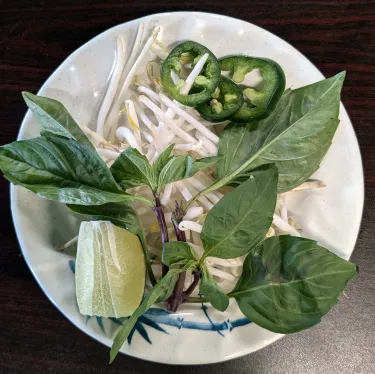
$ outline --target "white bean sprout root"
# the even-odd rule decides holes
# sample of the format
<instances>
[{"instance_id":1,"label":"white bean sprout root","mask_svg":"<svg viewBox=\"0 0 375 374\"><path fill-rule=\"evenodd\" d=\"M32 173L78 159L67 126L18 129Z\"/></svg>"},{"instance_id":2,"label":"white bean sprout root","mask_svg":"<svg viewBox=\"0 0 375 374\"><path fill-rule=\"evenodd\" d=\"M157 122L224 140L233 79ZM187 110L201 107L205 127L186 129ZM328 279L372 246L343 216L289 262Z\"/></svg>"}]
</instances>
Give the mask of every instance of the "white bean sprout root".
<instances>
[{"instance_id":1,"label":"white bean sprout root","mask_svg":"<svg viewBox=\"0 0 375 374\"><path fill-rule=\"evenodd\" d=\"M293 189L292 191L300 191L308 189L322 188L326 186L324 182L319 180L311 180L305 182L299 186Z\"/></svg>"},{"instance_id":2,"label":"white bean sprout root","mask_svg":"<svg viewBox=\"0 0 375 374\"><path fill-rule=\"evenodd\" d=\"M56 245L56 250L61 251L70 247L77 244L78 240L78 235L76 236L64 244L62 245Z\"/></svg>"},{"instance_id":3,"label":"white bean sprout root","mask_svg":"<svg viewBox=\"0 0 375 374\"><path fill-rule=\"evenodd\" d=\"M201 234L203 226L193 221L189 221L185 220L179 223L179 229L182 231L184 231L191 230Z\"/></svg>"}]
</instances>

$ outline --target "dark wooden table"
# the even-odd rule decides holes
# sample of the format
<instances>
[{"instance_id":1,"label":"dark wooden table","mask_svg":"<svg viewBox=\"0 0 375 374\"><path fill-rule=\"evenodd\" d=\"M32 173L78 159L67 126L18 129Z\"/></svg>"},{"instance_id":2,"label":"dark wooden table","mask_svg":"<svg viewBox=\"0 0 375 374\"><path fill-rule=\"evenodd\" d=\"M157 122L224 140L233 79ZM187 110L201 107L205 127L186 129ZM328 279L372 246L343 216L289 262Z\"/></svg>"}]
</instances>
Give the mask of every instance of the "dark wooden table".
<instances>
[{"instance_id":1,"label":"dark wooden table","mask_svg":"<svg viewBox=\"0 0 375 374\"><path fill-rule=\"evenodd\" d=\"M360 276L352 282L338 305L326 316L321 324L307 331L289 336L254 354L222 364L196 367L173 367L145 362L121 355L111 367L107 365L108 349L85 335L64 318L45 296L33 278L23 259L14 231L9 206L9 185L4 179L0 179L0 281L0 373L87 373L91 372L162 373L227 373L330 374L375 373L375 108L375 2L370 0L254 0L222 1L218 0L194 1L122 1L58 0L54 1L26 0L4 0L1 7L2 25L0 36L0 81L1 89L0 106L1 124L0 145L14 141L26 109L20 94L21 90L36 92L46 79L68 55L88 40L110 27L152 13L176 10L196 10L220 13L249 21L267 29L291 43L311 60L328 77L342 70L348 71L343 93L343 101L352 119L362 152L366 186L366 197L362 226L352 261L360 266Z\"/></svg>"}]
</instances>

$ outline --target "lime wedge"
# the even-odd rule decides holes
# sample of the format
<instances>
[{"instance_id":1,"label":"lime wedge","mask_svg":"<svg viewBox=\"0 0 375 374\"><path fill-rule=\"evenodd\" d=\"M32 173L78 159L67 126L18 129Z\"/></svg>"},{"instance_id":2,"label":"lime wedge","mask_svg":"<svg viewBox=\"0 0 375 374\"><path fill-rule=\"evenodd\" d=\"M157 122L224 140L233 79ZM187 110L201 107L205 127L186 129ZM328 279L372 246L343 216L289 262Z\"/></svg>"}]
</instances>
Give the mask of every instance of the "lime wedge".
<instances>
[{"instance_id":1,"label":"lime wedge","mask_svg":"<svg viewBox=\"0 0 375 374\"><path fill-rule=\"evenodd\" d=\"M108 317L125 317L131 315L140 304L144 291L146 268L141 244L137 236L124 229L118 227L107 221L92 221L90 222L82 222L80 226L76 261L76 295L80 313L84 315Z\"/></svg>"}]
</instances>

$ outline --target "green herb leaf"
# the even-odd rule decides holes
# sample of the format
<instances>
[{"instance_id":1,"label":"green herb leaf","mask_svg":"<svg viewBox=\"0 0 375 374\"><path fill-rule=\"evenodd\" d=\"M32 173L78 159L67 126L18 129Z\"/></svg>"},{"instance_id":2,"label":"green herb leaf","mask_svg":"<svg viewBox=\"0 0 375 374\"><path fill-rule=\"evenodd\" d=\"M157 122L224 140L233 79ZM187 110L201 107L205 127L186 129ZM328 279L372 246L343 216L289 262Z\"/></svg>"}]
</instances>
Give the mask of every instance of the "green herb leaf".
<instances>
[{"instance_id":1,"label":"green herb leaf","mask_svg":"<svg viewBox=\"0 0 375 374\"><path fill-rule=\"evenodd\" d=\"M123 189L126 189L143 185L148 185L152 190L156 190L156 179L154 171L147 158L134 148L129 148L122 152L111 167L110 169L114 177Z\"/></svg>"},{"instance_id":2,"label":"green herb leaf","mask_svg":"<svg viewBox=\"0 0 375 374\"><path fill-rule=\"evenodd\" d=\"M124 324L118 331L114 340L110 353L110 363L112 363L115 358L132 330L138 319L140 317L157 301L161 301L161 298L166 299L168 295L170 288L170 283L175 280L177 275L183 272L194 268L195 264L192 262L185 266L181 269L171 269L151 290L137 309L130 318L126 320Z\"/></svg>"},{"instance_id":3,"label":"green herb leaf","mask_svg":"<svg viewBox=\"0 0 375 374\"><path fill-rule=\"evenodd\" d=\"M247 256L243 268L243 272L235 288L229 295L235 298L242 313L261 327L279 333L293 333L310 327L320 322L321 318L337 303L339 294L343 291L348 281L357 275L356 265L342 259L319 245L315 241L303 238L288 236L277 236L265 240L259 248Z\"/></svg>"},{"instance_id":4,"label":"green herb leaf","mask_svg":"<svg viewBox=\"0 0 375 374\"><path fill-rule=\"evenodd\" d=\"M89 220L110 221L115 225L123 228L138 236L141 242L145 257L148 274L152 283L155 284L156 280L153 273L150 261L147 242L144 233L143 227L140 219L135 209L128 203L124 202L120 203L111 203L95 206L71 205L72 204L67 205L69 209L79 214L88 216Z\"/></svg>"},{"instance_id":5,"label":"green herb leaf","mask_svg":"<svg viewBox=\"0 0 375 374\"><path fill-rule=\"evenodd\" d=\"M216 164L220 161L222 157L220 156L214 156L210 157L206 157L201 159L196 160L191 164L191 168L188 171L189 177L192 176L199 171Z\"/></svg>"},{"instance_id":6,"label":"green herb leaf","mask_svg":"<svg viewBox=\"0 0 375 374\"><path fill-rule=\"evenodd\" d=\"M28 92L22 92L23 97L27 105L35 116L39 119L41 129L40 133L44 136L54 135L63 137L69 139L73 139L93 149L95 149L84 133L67 110L63 104L58 101L46 97L38 96Z\"/></svg>"},{"instance_id":7,"label":"green herb leaf","mask_svg":"<svg viewBox=\"0 0 375 374\"><path fill-rule=\"evenodd\" d=\"M264 164L275 163L279 170L278 192L288 191L301 184L311 176L319 167L321 161L328 150L339 122L338 118L340 102L340 94L345 75L345 71L333 77L295 90L290 90L283 95L274 112L267 118L256 123L246 124L231 123L220 133L219 154L222 158L217 167L218 181L206 193L210 192L224 185L229 184L249 170Z\"/></svg>"},{"instance_id":8,"label":"green herb leaf","mask_svg":"<svg viewBox=\"0 0 375 374\"><path fill-rule=\"evenodd\" d=\"M110 203L96 206L92 206L74 205L69 204L67 207L76 213L87 216L92 220L111 221L115 225L125 229L138 236L143 235L143 227L141 222L135 210L129 203L123 202L121 203Z\"/></svg>"},{"instance_id":9,"label":"green herb leaf","mask_svg":"<svg viewBox=\"0 0 375 374\"><path fill-rule=\"evenodd\" d=\"M161 171L163 169L170 159L170 156L172 151L174 147L174 144L172 144L161 153L153 165L154 173L155 171L156 178L158 178Z\"/></svg>"},{"instance_id":10,"label":"green herb leaf","mask_svg":"<svg viewBox=\"0 0 375 374\"><path fill-rule=\"evenodd\" d=\"M216 163L221 158L217 157L209 157L197 160L190 156L173 156L164 167L161 171L159 175L158 184L158 191L165 185L169 183L174 182L188 178L192 176L197 172L206 168Z\"/></svg>"},{"instance_id":11,"label":"green herb leaf","mask_svg":"<svg viewBox=\"0 0 375 374\"><path fill-rule=\"evenodd\" d=\"M101 159L98 154L89 147L73 140L57 137L45 138L41 137L29 140L19 141L0 147L0 168L3 172L6 179L15 184L20 185L32 191L42 197L68 204L91 205L99 205L111 202L118 202L130 200L137 200L152 204L147 199L126 194L120 189L106 165Z\"/></svg>"},{"instance_id":12,"label":"green herb leaf","mask_svg":"<svg viewBox=\"0 0 375 374\"><path fill-rule=\"evenodd\" d=\"M213 307L222 312L226 310L229 304L229 297L223 292L214 279L209 271L206 266L202 266L202 276L200 286L200 291L206 299L210 302Z\"/></svg>"},{"instance_id":13,"label":"green herb leaf","mask_svg":"<svg viewBox=\"0 0 375 374\"><path fill-rule=\"evenodd\" d=\"M170 267L172 264L186 264L187 262L194 261L198 263L199 259L195 251L188 243L179 241L172 242L168 242L163 245L162 258L162 262Z\"/></svg>"},{"instance_id":14,"label":"green herb leaf","mask_svg":"<svg viewBox=\"0 0 375 374\"><path fill-rule=\"evenodd\" d=\"M207 215L202 230L201 237L205 251L201 259L201 263L208 256L223 258L235 258L247 253L264 238L272 222L277 197L276 193L278 172L276 167L272 167L249 179L238 187L224 196L211 210Z\"/></svg>"}]
</instances>

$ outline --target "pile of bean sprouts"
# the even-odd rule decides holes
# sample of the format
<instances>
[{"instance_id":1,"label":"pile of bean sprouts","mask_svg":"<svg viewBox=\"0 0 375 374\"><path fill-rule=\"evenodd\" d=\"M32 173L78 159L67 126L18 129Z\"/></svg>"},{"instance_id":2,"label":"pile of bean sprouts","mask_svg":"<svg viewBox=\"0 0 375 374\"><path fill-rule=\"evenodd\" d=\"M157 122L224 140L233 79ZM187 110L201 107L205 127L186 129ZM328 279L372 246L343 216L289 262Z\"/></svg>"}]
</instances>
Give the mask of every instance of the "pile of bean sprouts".
<instances>
[{"instance_id":1,"label":"pile of bean sprouts","mask_svg":"<svg viewBox=\"0 0 375 374\"><path fill-rule=\"evenodd\" d=\"M151 35L147 35L147 27L141 21L133 44L120 36L116 37L116 54L108 85L99 110L95 128L91 129L81 124L83 130L95 146L98 153L105 162L110 167L122 151L130 147L135 148L153 163L161 152L174 143L174 155L187 154L199 158L217 155L219 138L217 134L224 126L215 125L201 118L194 108L184 106L167 96L163 91L160 78L161 64L170 51L161 41L161 28L152 29ZM170 240L176 240L171 217L176 202L187 201L199 192L212 184L214 180L214 170L209 168L187 179L166 185L161 194L161 202L165 207L165 214ZM203 250L200 235L206 215L229 189L225 187L201 197L188 209L178 228L186 232L187 242L202 256ZM271 226L266 237L283 234L300 236L300 228L288 212L287 205L288 194L301 190L324 187L324 183L315 180L306 182L292 191L278 195L276 208ZM158 221L150 208L137 204L136 208L144 226L152 262L153 270L157 278L161 276L161 242ZM207 256L206 265L224 291L230 291L241 274L244 257L233 259L221 259ZM172 79L181 86L181 93L188 94L193 85L195 78L200 74L208 55L203 55L193 68L189 57L182 58L183 69L181 74L172 73ZM153 199L152 193L148 187L137 187L128 192ZM192 273L186 275L186 287L192 283ZM59 249L65 248L77 242L75 237Z\"/></svg>"}]
</instances>

